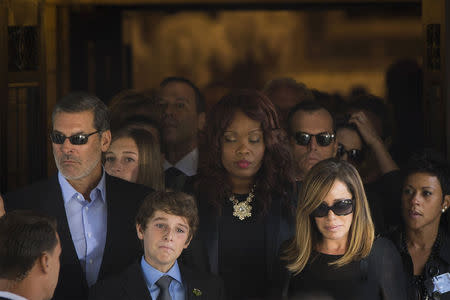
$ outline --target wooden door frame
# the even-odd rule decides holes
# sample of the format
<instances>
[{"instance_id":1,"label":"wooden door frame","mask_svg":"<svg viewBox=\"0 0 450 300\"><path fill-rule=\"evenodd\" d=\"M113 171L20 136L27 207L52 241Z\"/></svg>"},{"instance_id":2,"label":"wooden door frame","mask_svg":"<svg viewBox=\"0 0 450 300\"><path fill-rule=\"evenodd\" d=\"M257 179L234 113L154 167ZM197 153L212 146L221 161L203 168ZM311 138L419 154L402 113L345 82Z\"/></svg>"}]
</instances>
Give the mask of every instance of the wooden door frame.
<instances>
[{"instance_id":1,"label":"wooden door frame","mask_svg":"<svg viewBox=\"0 0 450 300\"><path fill-rule=\"evenodd\" d=\"M444 26L445 34L444 49L443 53L444 65L445 70L444 71L444 95L446 103L446 132L447 160L450 160L450 5L448 0L445 5L445 10L446 12L444 20L445 24ZM430 0L423 0L428 1Z\"/></svg>"},{"instance_id":2,"label":"wooden door frame","mask_svg":"<svg viewBox=\"0 0 450 300\"><path fill-rule=\"evenodd\" d=\"M6 191L8 174L7 165L7 109L5 109L8 104L8 9L5 1L0 1L0 77L0 193Z\"/></svg>"}]
</instances>

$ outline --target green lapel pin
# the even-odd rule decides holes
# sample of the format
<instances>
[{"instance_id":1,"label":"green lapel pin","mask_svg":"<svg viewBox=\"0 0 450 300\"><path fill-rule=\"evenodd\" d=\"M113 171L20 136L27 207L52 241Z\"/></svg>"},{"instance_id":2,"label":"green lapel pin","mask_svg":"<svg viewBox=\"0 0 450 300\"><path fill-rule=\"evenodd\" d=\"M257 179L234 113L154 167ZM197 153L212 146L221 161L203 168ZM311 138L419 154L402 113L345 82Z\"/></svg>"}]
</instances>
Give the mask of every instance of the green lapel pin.
<instances>
[{"instance_id":1,"label":"green lapel pin","mask_svg":"<svg viewBox=\"0 0 450 300\"><path fill-rule=\"evenodd\" d=\"M193 294L196 296L201 296L202 294L201 290L200 290L196 288L193 289Z\"/></svg>"}]
</instances>

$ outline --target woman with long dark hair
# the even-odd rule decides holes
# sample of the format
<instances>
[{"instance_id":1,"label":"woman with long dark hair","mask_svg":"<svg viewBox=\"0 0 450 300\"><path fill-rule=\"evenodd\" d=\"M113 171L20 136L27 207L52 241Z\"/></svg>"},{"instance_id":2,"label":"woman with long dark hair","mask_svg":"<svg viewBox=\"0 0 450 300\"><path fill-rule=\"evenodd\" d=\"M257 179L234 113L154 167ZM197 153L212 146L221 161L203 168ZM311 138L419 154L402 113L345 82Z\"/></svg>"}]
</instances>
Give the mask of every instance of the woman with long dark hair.
<instances>
[{"instance_id":1,"label":"woman with long dark hair","mask_svg":"<svg viewBox=\"0 0 450 300\"><path fill-rule=\"evenodd\" d=\"M199 171L194 186L194 192L199 202L200 224L199 235L207 252L209 271L220 275L224 280L227 293L230 299L261 299L267 297L269 284L274 279L275 275L278 248L282 242L290 237L293 228L292 217L294 178L293 164L285 132L281 128L274 106L267 97L257 91L247 90L239 90L226 95L213 107L208 116L204 131L199 141Z\"/></svg>"}]
</instances>

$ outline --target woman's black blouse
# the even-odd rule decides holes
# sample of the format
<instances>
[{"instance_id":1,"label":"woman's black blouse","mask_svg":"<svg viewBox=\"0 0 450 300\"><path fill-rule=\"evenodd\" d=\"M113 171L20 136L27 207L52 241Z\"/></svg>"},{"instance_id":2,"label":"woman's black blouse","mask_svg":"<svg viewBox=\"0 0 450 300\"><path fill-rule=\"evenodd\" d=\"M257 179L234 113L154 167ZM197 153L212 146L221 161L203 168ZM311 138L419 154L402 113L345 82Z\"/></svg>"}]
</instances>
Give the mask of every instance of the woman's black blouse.
<instances>
[{"instance_id":1,"label":"woman's black blouse","mask_svg":"<svg viewBox=\"0 0 450 300\"><path fill-rule=\"evenodd\" d=\"M407 248L404 230L400 227L389 235L389 238L393 241L401 256L406 276L408 293L408 299L412 300L433 299L450 300L450 291L441 295L433 294L434 285L432 282L432 278L445 273L450 272L450 235L444 226L441 226L431 254L425 265L423 272L420 276L414 276L414 268L411 256L410 256Z\"/></svg>"},{"instance_id":2,"label":"woman's black blouse","mask_svg":"<svg viewBox=\"0 0 450 300\"><path fill-rule=\"evenodd\" d=\"M257 210L254 203L250 203L253 206L252 217L240 221L237 217L233 216L233 210L231 201L226 201L223 207L222 216L219 222L219 275L224 280L225 286L229 299L238 299L265 298L265 291L262 287L269 285L266 277L265 250L265 227L262 218L256 216ZM246 200L247 195L236 195L236 199L241 202Z\"/></svg>"},{"instance_id":3,"label":"woman's black blouse","mask_svg":"<svg viewBox=\"0 0 450 300\"><path fill-rule=\"evenodd\" d=\"M284 285L287 289L283 294L288 295L289 299L292 297L315 299L314 297L329 297L336 300L358 300L362 299L367 300L383 299L388 300L402 300L406 299L405 280L400 257L394 246L389 240L382 238L377 238L374 243L371 252L368 257L360 261L356 261L341 267L330 266L329 263L339 259L343 255L329 255L315 252L304 270L299 274L295 276L291 275L289 283Z\"/></svg>"}]
</instances>

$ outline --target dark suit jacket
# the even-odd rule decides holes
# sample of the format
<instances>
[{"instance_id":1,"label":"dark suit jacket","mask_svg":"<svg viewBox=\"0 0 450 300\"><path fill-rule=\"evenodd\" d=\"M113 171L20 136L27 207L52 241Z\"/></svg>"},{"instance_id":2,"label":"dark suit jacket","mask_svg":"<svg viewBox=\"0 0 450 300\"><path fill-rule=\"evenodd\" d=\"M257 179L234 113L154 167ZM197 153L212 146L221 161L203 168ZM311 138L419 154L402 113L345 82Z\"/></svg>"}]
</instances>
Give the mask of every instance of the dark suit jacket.
<instances>
[{"instance_id":1,"label":"dark suit jacket","mask_svg":"<svg viewBox=\"0 0 450 300\"><path fill-rule=\"evenodd\" d=\"M152 300L151 296L145 281L140 264L140 262L135 262L124 272L118 276L105 281L100 282L93 286L90 292L89 300ZM186 300L220 300L225 299L222 281L217 277L194 271L180 264L179 266L183 282L186 289ZM201 295L194 295L194 289L200 290Z\"/></svg>"},{"instance_id":2,"label":"dark suit jacket","mask_svg":"<svg viewBox=\"0 0 450 300\"><path fill-rule=\"evenodd\" d=\"M49 179L33 184L15 192L8 193L5 198L5 207L6 211L17 209L28 209L41 212L56 217L58 224L58 228L62 249L59 281L53 299L58 300L80 300L87 299L88 293L88 288L85 276L77 255L72 239L66 215L62 194L57 175ZM141 201L152 190L142 185L134 184L106 174L105 184L106 188L107 214L107 233L103 258L98 277L99 280L122 271L131 263L141 256L142 249L136 234L134 218Z\"/></svg>"}]
</instances>

